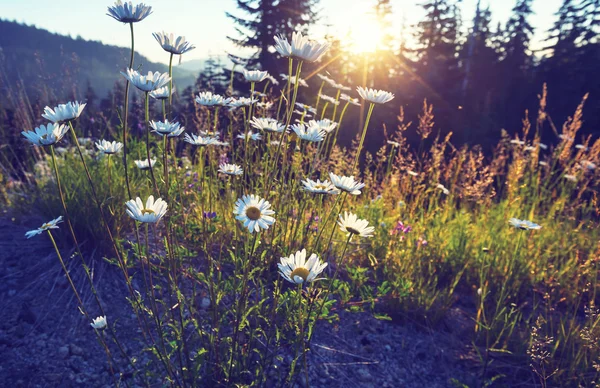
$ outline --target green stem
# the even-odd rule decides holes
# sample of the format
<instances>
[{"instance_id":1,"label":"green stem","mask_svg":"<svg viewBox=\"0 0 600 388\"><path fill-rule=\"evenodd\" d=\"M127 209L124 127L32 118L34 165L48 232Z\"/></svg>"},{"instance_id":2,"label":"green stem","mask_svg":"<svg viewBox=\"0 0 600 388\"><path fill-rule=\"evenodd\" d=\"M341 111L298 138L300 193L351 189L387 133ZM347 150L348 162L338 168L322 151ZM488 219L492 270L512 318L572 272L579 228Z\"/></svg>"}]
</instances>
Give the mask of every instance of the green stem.
<instances>
[{"instance_id":1,"label":"green stem","mask_svg":"<svg viewBox=\"0 0 600 388\"><path fill-rule=\"evenodd\" d=\"M366 135L367 130L370 119L375 105L374 103L370 103L369 110L366 118L365 123L362 134L358 149L357 150L355 159L351 172L353 175L354 171L358 165L359 160L362 149Z\"/></svg>"}]
</instances>

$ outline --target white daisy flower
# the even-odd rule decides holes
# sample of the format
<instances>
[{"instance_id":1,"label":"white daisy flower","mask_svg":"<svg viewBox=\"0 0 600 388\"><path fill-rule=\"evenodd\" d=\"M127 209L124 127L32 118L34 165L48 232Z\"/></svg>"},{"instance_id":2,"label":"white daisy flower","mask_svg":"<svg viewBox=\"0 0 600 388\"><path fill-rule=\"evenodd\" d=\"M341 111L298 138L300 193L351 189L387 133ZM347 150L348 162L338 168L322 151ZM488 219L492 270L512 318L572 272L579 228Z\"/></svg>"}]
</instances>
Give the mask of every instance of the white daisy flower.
<instances>
[{"instance_id":1,"label":"white daisy flower","mask_svg":"<svg viewBox=\"0 0 600 388\"><path fill-rule=\"evenodd\" d=\"M267 229L275 222L275 218L271 217L276 213L270 209L271 205L269 202L259 197L252 194L253 195L245 195L236 201L234 212L236 219L242 222L244 227L248 228L251 233L258 232L262 229Z\"/></svg>"},{"instance_id":2,"label":"white daisy flower","mask_svg":"<svg viewBox=\"0 0 600 388\"><path fill-rule=\"evenodd\" d=\"M153 99L162 100L167 100L169 97L169 86L165 86L154 90L149 93L149 96L153 98ZM174 94L175 90L174 86L171 91L171 94Z\"/></svg>"},{"instance_id":3,"label":"white daisy flower","mask_svg":"<svg viewBox=\"0 0 600 388\"><path fill-rule=\"evenodd\" d=\"M512 218L509 220L509 224L514 227L519 229L526 230L536 230L541 229L541 226L537 224L527 220L521 220L516 218Z\"/></svg>"},{"instance_id":4,"label":"white daisy flower","mask_svg":"<svg viewBox=\"0 0 600 388\"><path fill-rule=\"evenodd\" d=\"M267 78L273 85L279 85L279 81L274 77L272 75L268 75Z\"/></svg>"},{"instance_id":5,"label":"white daisy flower","mask_svg":"<svg viewBox=\"0 0 600 388\"><path fill-rule=\"evenodd\" d=\"M123 147L123 143L115 141L110 142L103 139L95 143L95 144L99 151L109 155L114 154L120 152Z\"/></svg>"},{"instance_id":6,"label":"white daisy flower","mask_svg":"<svg viewBox=\"0 0 600 388\"><path fill-rule=\"evenodd\" d=\"M348 91L352 90L351 88L341 84L334 82L332 82L331 85L333 88L338 89L344 91Z\"/></svg>"},{"instance_id":7,"label":"white daisy flower","mask_svg":"<svg viewBox=\"0 0 600 388\"><path fill-rule=\"evenodd\" d=\"M525 145L525 142L517 139L512 139L514 140L510 140L510 143L516 145L522 146Z\"/></svg>"},{"instance_id":8,"label":"white daisy flower","mask_svg":"<svg viewBox=\"0 0 600 388\"><path fill-rule=\"evenodd\" d=\"M228 175L236 176L241 175L243 174L243 170L241 166L234 164L223 163L219 165L218 172Z\"/></svg>"},{"instance_id":9,"label":"white daisy flower","mask_svg":"<svg viewBox=\"0 0 600 388\"><path fill-rule=\"evenodd\" d=\"M304 116L304 118L308 118L312 117L312 115L306 111L294 110L293 113ZM303 121L296 119L295 121L299 123L302 123Z\"/></svg>"},{"instance_id":10,"label":"white daisy flower","mask_svg":"<svg viewBox=\"0 0 600 388\"><path fill-rule=\"evenodd\" d=\"M324 119L322 120L310 120L308 124L310 126L315 126L319 128L327 133L331 133L336 128L338 124L328 119Z\"/></svg>"},{"instance_id":11,"label":"white daisy flower","mask_svg":"<svg viewBox=\"0 0 600 388\"><path fill-rule=\"evenodd\" d=\"M155 72L153 73L149 71L146 76L141 74L135 70L131 69L127 69L126 73L120 72L121 74L140 90L144 92L150 92L157 89L161 88L167 85L171 79L168 73L163 73Z\"/></svg>"},{"instance_id":12,"label":"white daisy flower","mask_svg":"<svg viewBox=\"0 0 600 388\"><path fill-rule=\"evenodd\" d=\"M170 122L166 119L164 122L160 121L156 122L154 121L150 121L150 125L153 129L153 131L163 136L174 137L179 136L183 132L185 128L181 126L178 122Z\"/></svg>"},{"instance_id":13,"label":"white daisy flower","mask_svg":"<svg viewBox=\"0 0 600 388\"><path fill-rule=\"evenodd\" d=\"M167 213L167 203L159 197L155 202L153 195L150 195L147 200L145 206L140 198L138 196L134 201L133 199L126 202L127 210L128 215L135 220L146 223L156 223Z\"/></svg>"},{"instance_id":14,"label":"white daisy flower","mask_svg":"<svg viewBox=\"0 0 600 388\"><path fill-rule=\"evenodd\" d=\"M437 188L439 189L444 193L442 194L449 195L450 191L443 185L438 183L436 187Z\"/></svg>"},{"instance_id":15,"label":"white daisy flower","mask_svg":"<svg viewBox=\"0 0 600 388\"><path fill-rule=\"evenodd\" d=\"M184 136L184 141L193 145L199 146L203 146L216 145L219 141L215 138L211 136L206 136L191 134L191 135L186 133Z\"/></svg>"},{"instance_id":16,"label":"white daisy flower","mask_svg":"<svg viewBox=\"0 0 600 388\"><path fill-rule=\"evenodd\" d=\"M139 169L142 170L148 170L155 165L156 161L156 159L149 159L151 160L145 159L147 160L135 160L134 162Z\"/></svg>"},{"instance_id":17,"label":"white daisy flower","mask_svg":"<svg viewBox=\"0 0 600 388\"><path fill-rule=\"evenodd\" d=\"M323 263L316 254L312 254L307 261L306 258L306 249L301 250L289 256L280 258L280 263L278 263L279 271L282 277L292 283L297 284L309 283L319 279L315 278L326 268L327 263Z\"/></svg>"},{"instance_id":18,"label":"white daisy flower","mask_svg":"<svg viewBox=\"0 0 600 388\"><path fill-rule=\"evenodd\" d=\"M42 117L52 122L57 123L72 120L78 118L82 112L86 105L87 104L76 101L74 102L68 102L65 104L60 104L53 109L48 106L45 107Z\"/></svg>"},{"instance_id":19,"label":"white daisy flower","mask_svg":"<svg viewBox=\"0 0 600 388\"><path fill-rule=\"evenodd\" d=\"M548 164L547 162L543 161L539 161L539 165L542 166L547 166Z\"/></svg>"},{"instance_id":20,"label":"white daisy flower","mask_svg":"<svg viewBox=\"0 0 600 388\"><path fill-rule=\"evenodd\" d=\"M236 137L245 141L249 139L254 141L258 141L262 139L262 135L259 133L253 133L252 131L248 131L248 133L246 134L240 134Z\"/></svg>"},{"instance_id":21,"label":"white daisy flower","mask_svg":"<svg viewBox=\"0 0 600 388\"><path fill-rule=\"evenodd\" d=\"M244 106L249 106L259 101L255 98L241 97L239 98L232 98L228 100L227 106L232 107L230 108L235 109Z\"/></svg>"},{"instance_id":22,"label":"white daisy flower","mask_svg":"<svg viewBox=\"0 0 600 388\"><path fill-rule=\"evenodd\" d=\"M271 109L274 105L274 103L272 102L259 102L256 104L258 108L264 109L267 110Z\"/></svg>"},{"instance_id":23,"label":"white daisy flower","mask_svg":"<svg viewBox=\"0 0 600 388\"><path fill-rule=\"evenodd\" d=\"M565 174L564 177L566 179L573 182L577 182L577 177L575 175L569 174Z\"/></svg>"},{"instance_id":24,"label":"white daisy flower","mask_svg":"<svg viewBox=\"0 0 600 388\"><path fill-rule=\"evenodd\" d=\"M167 34L164 32L157 32L152 34L164 50L172 54L181 55L196 48L191 43L186 41L184 36L178 36L176 39L173 34Z\"/></svg>"},{"instance_id":25,"label":"white daisy flower","mask_svg":"<svg viewBox=\"0 0 600 388\"><path fill-rule=\"evenodd\" d=\"M416 176L415 177L419 175L418 173L411 170L407 170L407 173L412 176Z\"/></svg>"},{"instance_id":26,"label":"white daisy flower","mask_svg":"<svg viewBox=\"0 0 600 388\"><path fill-rule=\"evenodd\" d=\"M117 0L113 6L109 6L107 15L113 18L118 21L125 23L131 23L138 22L144 19L152 13L152 6L147 6L143 3L137 4L134 7L131 2L132 1L123 3L121 0Z\"/></svg>"},{"instance_id":27,"label":"white daisy flower","mask_svg":"<svg viewBox=\"0 0 600 388\"><path fill-rule=\"evenodd\" d=\"M327 95L321 94L319 94L320 98L325 101L329 102L337 106L338 104L339 106L339 101L332 97Z\"/></svg>"},{"instance_id":28,"label":"white daisy flower","mask_svg":"<svg viewBox=\"0 0 600 388\"><path fill-rule=\"evenodd\" d=\"M305 112L300 112L301 114L304 113L308 112L314 114L318 113L317 112L316 108L310 106L302 103L297 102L294 104Z\"/></svg>"},{"instance_id":29,"label":"white daisy flower","mask_svg":"<svg viewBox=\"0 0 600 388\"><path fill-rule=\"evenodd\" d=\"M368 221L363 219L359 219L356 214L345 212L343 217L340 213L338 224L342 232L346 233L347 236L351 235L357 235L361 237L373 237L374 227L372 226L368 226Z\"/></svg>"},{"instance_id":30,"label":"white daisy flower","mask_svg":"<svg viewBox=\"0 0 600 388\"><path fill-rule=\"evenodd\" d=\"M291 129L295 132L298 137L303 140L313 142L318 142L323 141L327 133L316 126L307 126L302 123L297 124L291 125Z\"/></svg>"},{"instance_id":31,"label":"white daisy flower","mask_svg":"<svg viewBox=\"0 0 600 388\"><path fill-rule=\"evenodd\" d=\"M277 52L284 57L294 57L311 62L315 62L321 58L329 48L331 44L329 42L321 43L310 40L299 32L294 32L292 35L292 41L291 43L284 37L280 35L275 37L275 41L276 43L274 47Z\"/></svg>"},{"instance_id":32,"label":"white daisy flower","mask_svg":"<svg viewBox=\"0 0 600 388\"><path fill-rule=\"evenodd\" d=\"M246 81L251 82L261 82L268 78L269 74L267 71L252 70L248 70L244 69L243 72L244 78L245 76Z\"/></svg>"},{"instance_id":33,"label":"white daisy flower","mask_svg":"<svg viewBox=\"0 0 600 388\"><path fill-rule=\"evenodd\" d=\"M95 318L90 324L94 329L99 330L103 329L107 327L107 321L106 316L100 316L96 318Z\"/></svg>"},{"instance_id":34,"label":"white daisy flower","mask_svg":"<svg viewBox=\"0 0 600 388\"><path fill-rule=\"evenodd\" d=\"M327 76L322 74L317 74L317 78L318 77L323 81L329 84L331 84L335 82L334 80Z\"/></svg>"},{"instance_id":35,"label":"white daisy flower","mask_svg":"<svg viewBox=\"0 0 600 388\"><path fill-rule=\"evenodd\" d=\"M337 188L352 195L357 195L361 194L361 189L365 187L365 184L355 180L353 175L349 177L343 176L339 176L335 174L330 172L329 174L332 184Z\"/></svg>"},{"instance_id":36,"label":"white daisy flower","mask_svg":"<svg viewBox=\"0 0 600 388\"><path fill-rule=\"evenodd\" d=\"M252 127L258 130L274 132L282 133L285 129L285 125L279 123L276 119L270 118L261 118L253 117L250 123Z\"/></svg>"},{"instance_id":37,"label":"white daisy flower","mask_svg":"<svg viewBox=\"0 0 600 388\"><path fill-rule=\"evenodd\" d=\"M388 102L394 99L394 94L386 91L373 89L369 88L364 88L360 86L356 89L361 98L367 101L378 104L383 104Z\"/></svg>"},{"instance_id":38,"label":"white daisy flower","mask_svg":"<svg viewBox=\"0 0 600 388\"><path fill-rule=\"evenodd\" d=\"M588 147L582 144L579 144L575 145L575 148L578 149L583 149L581 150L587 151L588 149Z\"/></svg>"},{"instance_id":39,"label":"white daisy flower","mask_svg":"<svg viewBox=\"0 0 600 388\"><path fill-rule=\"evenodd\" d=\"M69 127L63 124L49 123L49 124L36 127L34 131L22 131L22 135L30 142L35 145L42 146L51 145L55 144L62 139L69 129Z\"/></svg>"},{"instance_id":40,"label":"white daisy flower","mask_svg":"<svg viewBox=\"0 0 600 388\"><path fill-rule=\"evenodd\" d=\"M28 239L32 237L40 234L47 230L52 229L57 229L59 228L58 224L62 222L62 216L59 216L59 217L48 222L43 224L41 227L33 230L28 231L25 235Z\"/></svg>"},{"instance_id":41,"label":"white daisy flower","mask_svg":"<svg viewBox=\"0 0 600 388\"><path fill-rule=\"evenodd\" d=\"M200 105L207 106L226 106L229 100L222 96L217 94L213 94L210 90L205 92L200 92L196 98L195 97L195 102Z\"/></svg>"},{"instance_id":42,"label":"white daisy flower","mask_svg":"<svg viewBox=\"0 0 600 388\"><path fill-rule=\"evenodd\" d=\"M387 144L391 145L395 147L399 147L402 145L398 142L392 141L389 141L388 139Z\"/></svg>"},{"instance_id":43,"label":"white daisy flower","mask_svg":"<svg viewBox=\"0 0 600 388\"><path fill-rule=\"evenodd\" d=\"M357 98L353 98L347 94L341 93L340 98L340 100L342 100L346 101L351 104L357 106L361 106L361 104L359 100Z\"/></svg>"},{"instance_id":44,"label":"white daisy flower","mask_svg":"<svg viewBox=\"0 0 600 388\"><path fill-rule=\"evenodd\" d=\"M297 77L293 76L291 78L287 75L282 73L280 76L282 79L282 80L287 82L289 77L290 79L290 83L294 86L296 82L296 78ZM298 82L299 86L307 87L309 86L305 80L301 78L298 78Z\"/></svg>"},{"instance_id":45,"label":"white daisy flower","mask_svg":"<svg viewBox=\"0 0 600 388\"><path fill-rule=\"evenodd\" d=\"M339 194L340 191L333 185L330 181L326 180L322 182L318 179L314 181L310 179L307 179L300 182L305 186L301 189L316 194Z\"/></svg>"}]
</instances>

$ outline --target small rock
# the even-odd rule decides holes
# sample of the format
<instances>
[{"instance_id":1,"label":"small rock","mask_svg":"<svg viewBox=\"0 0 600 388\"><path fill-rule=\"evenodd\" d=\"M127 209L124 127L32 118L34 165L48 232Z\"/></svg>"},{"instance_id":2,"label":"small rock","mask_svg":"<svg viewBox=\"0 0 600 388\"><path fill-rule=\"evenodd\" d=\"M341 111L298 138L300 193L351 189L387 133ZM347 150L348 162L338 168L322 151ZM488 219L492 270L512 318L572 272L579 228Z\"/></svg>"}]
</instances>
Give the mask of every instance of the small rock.
<instances>
[{"instance_id":1,"label":"small rock","mask_svg":"<svg viewBox=\"0 0 600 388\"><path fill-rule=\"evenodd\" d=\"M58 349L58 355L62 358L66 358L69 354L69 347L67 346L63 346Z\"/></svg>"}]
</instances>

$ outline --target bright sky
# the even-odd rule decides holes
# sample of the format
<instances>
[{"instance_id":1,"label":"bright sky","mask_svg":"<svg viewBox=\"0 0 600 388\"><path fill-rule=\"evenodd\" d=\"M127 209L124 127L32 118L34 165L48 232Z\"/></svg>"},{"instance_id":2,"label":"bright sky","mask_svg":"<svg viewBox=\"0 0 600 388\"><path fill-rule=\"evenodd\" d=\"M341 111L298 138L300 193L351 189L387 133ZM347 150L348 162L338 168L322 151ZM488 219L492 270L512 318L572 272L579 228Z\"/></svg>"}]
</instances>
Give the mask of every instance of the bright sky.
<instances>
[{"instance_id":1,"label":"bright sky","mask_svg":"<svg viewBox=\"0 0 600 388\"><path fill-rule=\"evenodd\" d=\"M199 59L206 58L209 54L221 55L226 51L235 52L236 48L227 40L226 35L236 35L232 21L225 16L226 11L239 15L244 15L236 9L234 0L142 0L153 7L153 14L143 21L135 24L136 42L136 50L156 62L168 62L168 55L162 49L152 36L152 32L163 31L185 36L187 40L196 45L196 49L185 54L183 60ZM88 40L99 40L107 44L129 47L129 28L106 15L107 6L112 5L115 1L99 0L74 1L70 0L0 0L0 18L14 20L62 34L79 35ZM345 36L351 28L360 29L364 16L371 8L376 0L320 0L320 26L313 30L314 37L328 33L334 35ZM546 31L554 22L561 0L534 0L533 7L535 14L530 20L536 28L536 41L543 39ZM409 25L418 22L424 13L418 5L423 0L390 0L394 12L392 24L399 31L404 17ZM506 21L516 0L481 0L483 8L489 4L495 22ZM477 0L462 0L462 13L466 26L470 26Z\"/></svg>"}]
</instances>

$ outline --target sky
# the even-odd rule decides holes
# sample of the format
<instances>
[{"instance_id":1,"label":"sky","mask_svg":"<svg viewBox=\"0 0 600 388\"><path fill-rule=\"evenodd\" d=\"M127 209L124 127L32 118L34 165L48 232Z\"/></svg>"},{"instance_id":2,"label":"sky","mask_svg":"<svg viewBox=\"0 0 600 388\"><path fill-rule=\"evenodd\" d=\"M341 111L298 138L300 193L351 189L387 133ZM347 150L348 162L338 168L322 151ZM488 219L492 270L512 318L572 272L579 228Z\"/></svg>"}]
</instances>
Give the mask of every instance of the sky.
<instances>
[{"instance_id":1,"label":"sky","mask_svg":"<svg viewBox=\"0 0 600 388\"><path fill-rule=\"evenodd\" d=\"M226 11L243 16L235 5L235 0L143 0L146 4L153 7L153 13L143 21L135 24L136 50L155 62L167 63L169 55L161 49L151 33L162 31L184 36L197 48L185 54L182 60L204 59L211 55L222 55L226 52L240 52L226 37L236 35L232 21L225 16ZM65 35L78 36L88 40L99 40L106 44L130 47L129 27L106 15L107 6L115 1L99 0L0 0L0 18L14 20ZM366 34L363 20L376 0L320 0L319 8L320 24L311 30L311 37L319 38L327 34L344 37L353 28L356 34ZM533 44L538 47L546 32L552 25L562 0L534 0L531 22L537 29ZM419 21L425 13L418 5L423 0L391 0L393 12L392 25L400 28L404 19L408 25ZM508 18L516 0L481 0L483 7L490 6L494 22L504 23ZM462 13L465 23L468 27L475 11L477 0L462 0Z\"/></svg>"}]
</instances>

